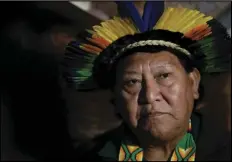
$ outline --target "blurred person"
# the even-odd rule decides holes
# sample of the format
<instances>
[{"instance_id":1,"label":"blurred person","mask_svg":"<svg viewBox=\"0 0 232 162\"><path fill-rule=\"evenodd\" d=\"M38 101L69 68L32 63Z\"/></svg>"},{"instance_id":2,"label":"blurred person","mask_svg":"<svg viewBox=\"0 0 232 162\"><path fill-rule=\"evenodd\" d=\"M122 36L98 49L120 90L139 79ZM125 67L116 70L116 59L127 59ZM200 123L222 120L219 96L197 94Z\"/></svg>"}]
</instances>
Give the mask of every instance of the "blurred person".
<instances>
[{"instance_id":1,"label":"blurred person","mask_svg":"<svg viewBox=\"0 0 232 162\"><path fill-rule=\"evenodd\" d=\"M71 146L67 129L65 109L65 105L60 88L59 81L60 76L59 69L59 64L61 57L64 52L65 45L70 41L74 39L72 31L74 27L71 21L49 10L37 8L33 2L21 2L17 3L3 2L1 5L2 11L11 10L19 14L13 14L8 17L8 21L4 21L1 32L1 70L2 110L3 114L2 123L2 160L35 160L51 158L63 158L71 153Z\"/></svg>"}]
</instances>

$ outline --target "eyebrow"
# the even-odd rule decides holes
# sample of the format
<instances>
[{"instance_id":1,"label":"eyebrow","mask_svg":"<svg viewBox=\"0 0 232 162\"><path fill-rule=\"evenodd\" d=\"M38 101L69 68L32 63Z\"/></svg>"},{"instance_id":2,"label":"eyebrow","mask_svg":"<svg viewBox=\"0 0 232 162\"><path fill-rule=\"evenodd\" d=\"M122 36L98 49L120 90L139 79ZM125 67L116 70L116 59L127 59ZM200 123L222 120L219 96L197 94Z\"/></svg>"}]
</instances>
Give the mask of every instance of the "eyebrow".
<instances>
[{"instance_id":1,"label":"eyebrow","mask_svg":"<svg viewBox=\"0 0 232 162\"><path fill-rule=\"evenodd\" d=\"M150 67L153 68L164 68L168 66L168 67L173 66L174 66L173 61L172 60L166 61L165 61L158 64L156 64ZM133 70L124 70L123 73L129 75L141 75L141 73L140 72L136 72L138 71L131 69Z\"/></svg>"},{"instance_id":2,"label":"eyebrow","mask_svg":"<svg viewBox=\"0 0 232 162\"><path fill-rule=\"evenodd\" d=\"M171 66L169 65L173 66L174 64L172 60L168 60L170 61L166 61L156 64L155 64L152 66L159 67L168 66L166 65Z\"/></svg>"},{"instance_id":3,"label":"eyebrow","mask_svg":"<svg viewBox=\"0 0 232 162\"><path fill-rule=\"evenodd\" d=\"M137 75L141 75L141 73L131 70L130 71L126 70L122 72L126 73L124 74L130 74Z\"/></svg>"}]
</instances>

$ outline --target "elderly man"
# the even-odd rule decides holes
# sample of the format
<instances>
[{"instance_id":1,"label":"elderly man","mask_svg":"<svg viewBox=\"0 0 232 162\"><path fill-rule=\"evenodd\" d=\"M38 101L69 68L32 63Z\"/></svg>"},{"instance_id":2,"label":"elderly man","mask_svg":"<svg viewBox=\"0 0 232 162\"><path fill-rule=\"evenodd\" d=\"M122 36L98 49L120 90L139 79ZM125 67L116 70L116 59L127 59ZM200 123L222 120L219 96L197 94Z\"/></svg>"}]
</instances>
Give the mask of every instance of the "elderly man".
<instances>
[{"instance_id":1,"label":"elderly man","mask_svg":"<svg viewBox=\"0 0 232 162\"><path fill-rule=\"evenodd\" d=\"M164 7L163 2L146 2L144 13L142 19L132 2L119 2L119 12L121 16L104 22L80 36L79 41L70 43L66 57L71 60L78 60L82 59L85 66L81 71L73 71L78 77L72 76L68 78L77 83L84 82L80 87L96 86L91 77L92 61L96 58L93 69L93 77L101 88L111 89L115 112L120 116L123 121L122 125L118 130L118 137L106 140L94 153L84 157L98 158L102 160L137 161L192 161L203 158L198 155L198 150L203 152L206 150L198 149L197 144L198 138L201 133L200 129L201 119L196 112L197 105L203 97L203 89L201 85L201 74L207 74L229 71L230 67L230 38L223 27L214 19L196 11L183 8L169 8L163 12ZM228 160L229 156L225 152L219 159Z\"/></svg>"}]
</instances>

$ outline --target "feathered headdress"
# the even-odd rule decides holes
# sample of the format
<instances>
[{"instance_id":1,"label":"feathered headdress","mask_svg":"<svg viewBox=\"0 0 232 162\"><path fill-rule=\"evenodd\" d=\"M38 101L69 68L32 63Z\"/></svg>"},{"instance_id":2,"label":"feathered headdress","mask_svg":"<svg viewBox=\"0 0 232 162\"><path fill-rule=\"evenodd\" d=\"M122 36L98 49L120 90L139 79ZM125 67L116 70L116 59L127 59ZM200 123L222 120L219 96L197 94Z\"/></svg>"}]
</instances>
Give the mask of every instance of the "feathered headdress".
<instances>
[{"instance_id":1,"label":"feathered headdress","mask_svg":"<svg viewBox=\"0 0 232 162\"><path fill-rule=\"evenodd\" d=\"M227 33L225 28L211 16L207 16L199 11L185 8L170 8L164 9L164 1L149 1L145 3L143 15L141 17L133 2L119 1L121 2L117 2L119 15L109 20L101 22L101 24L93 26L91 30L87 30L78 36L79 40L70 43L66 49L66 60L68 61L75 62L75 65L71 66L69 72L65 75L68 80L76 85L80 85L80 83L91 78L92 72L93 62L99 54L98 61L95 65L93 72L102 77L106 80L111 67L115 59L120 56L128 50L142 46L165 46L179 51L190 58L194 58L198 67L202 73L208 73L228 71L230 68L230 58L231 48L230 44L231 38ZM165 31L169 33L171 38L173 34L179 34L177 40L160 37L159 39L150 39L144 38L136 41L123 44L118 43L120 48L116 50L112 48L112 44L117 44L124 36L137 34L146 32L149 31L157 31L153 33L161 33ZM103 51L112 50L111 55L105 55ZM185 40L191 40L187 46ZM191 51L192 48L194 48L194 52ZM85 88L92 88L88 86Z\"/></svg>"}]
</instances>

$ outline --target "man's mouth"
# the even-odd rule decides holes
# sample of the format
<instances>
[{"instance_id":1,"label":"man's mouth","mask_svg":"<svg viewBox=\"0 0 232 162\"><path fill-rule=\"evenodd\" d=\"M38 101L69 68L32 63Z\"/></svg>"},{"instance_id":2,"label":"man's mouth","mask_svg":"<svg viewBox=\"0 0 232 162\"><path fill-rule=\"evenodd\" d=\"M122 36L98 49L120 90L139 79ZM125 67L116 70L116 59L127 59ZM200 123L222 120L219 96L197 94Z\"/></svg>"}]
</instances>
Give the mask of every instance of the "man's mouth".
<instances>
[{"instance_id":1,"label":"man's mouth","mask_svg":"<svg viewBox=\"0 0 232 162\"><path fill-rule=\"evenodd\" d=\"M147 118L154 117L158 117L166 114L168 113L160 112L154 112L156 113L152 113L142 114L141 117L142 119Z\"/></svg>"}]
</instances>

